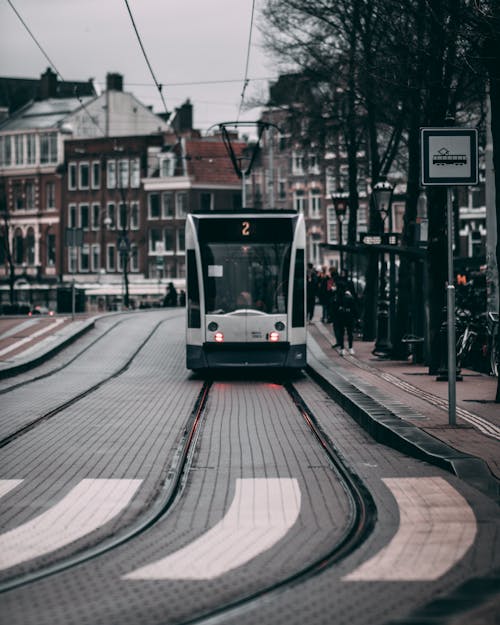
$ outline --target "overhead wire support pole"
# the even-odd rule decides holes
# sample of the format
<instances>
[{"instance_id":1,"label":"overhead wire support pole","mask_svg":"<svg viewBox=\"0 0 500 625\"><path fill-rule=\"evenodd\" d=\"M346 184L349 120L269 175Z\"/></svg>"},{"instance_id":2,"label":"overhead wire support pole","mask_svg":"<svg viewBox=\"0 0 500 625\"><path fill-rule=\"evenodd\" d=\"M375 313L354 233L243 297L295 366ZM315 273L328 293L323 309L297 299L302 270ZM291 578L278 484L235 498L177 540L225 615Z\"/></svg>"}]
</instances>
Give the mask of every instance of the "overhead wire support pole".
<instances>
[{"instance_id":1,"label":"overhead wire support pole","mask_svg":"<svg viewBox=\"0 0 500 625\"><path fill-rule=\"evenodd\" d=\"M448 339L448 383L449 425L456 425L456 341L455 318L455 293L454 278L453 255L453 198L452 189L449 185L447 188L447 219L448 241L448 273L447 296L447 317Z\"/></svg>"}]
</instances>

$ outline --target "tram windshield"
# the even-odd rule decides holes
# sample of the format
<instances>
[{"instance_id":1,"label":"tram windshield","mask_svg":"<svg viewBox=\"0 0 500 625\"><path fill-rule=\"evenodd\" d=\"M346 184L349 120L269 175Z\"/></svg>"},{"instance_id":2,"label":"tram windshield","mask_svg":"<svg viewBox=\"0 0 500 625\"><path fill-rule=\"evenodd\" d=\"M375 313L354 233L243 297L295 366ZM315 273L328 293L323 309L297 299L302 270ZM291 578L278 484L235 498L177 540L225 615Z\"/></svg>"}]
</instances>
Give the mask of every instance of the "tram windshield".
<instances>
[{"instance_id":1,"label":"tram windshield","mask_svg":"<svg viewBox=\"0 0 500 625\"><path fill-rule=\"evenodd\" d=\"M291 242L273 243L221 243L207 243L201 246L202 260L205 273L204 277L206 310L207 314L225 314L241 309L252 309L271 314L284 314L287 310L287 304L291 248Z\"/></svg>"}]
</instances>

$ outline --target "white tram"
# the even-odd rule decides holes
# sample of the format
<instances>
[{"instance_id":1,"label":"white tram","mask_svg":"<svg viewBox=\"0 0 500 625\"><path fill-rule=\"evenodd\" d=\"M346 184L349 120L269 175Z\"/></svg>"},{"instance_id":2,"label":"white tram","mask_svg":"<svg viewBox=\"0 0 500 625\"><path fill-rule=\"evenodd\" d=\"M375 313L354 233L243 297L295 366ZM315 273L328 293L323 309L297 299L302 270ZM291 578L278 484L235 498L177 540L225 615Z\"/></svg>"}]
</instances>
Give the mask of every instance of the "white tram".
<instances>
[{"instance_id":1,"label":"white tram","mask_svg":"<svg viewBox=\"0 0 500 625\"><path fill-rule=\"evenodd\" d=\"M291 211L245 211L240 213L214 212L188 215L186 223L187 301L187 329L186 346L187 368L196 371L218 368L268 367L287 369L300 369L306 366L305 226L302 214Z\"/></svg>"}]
</instances>

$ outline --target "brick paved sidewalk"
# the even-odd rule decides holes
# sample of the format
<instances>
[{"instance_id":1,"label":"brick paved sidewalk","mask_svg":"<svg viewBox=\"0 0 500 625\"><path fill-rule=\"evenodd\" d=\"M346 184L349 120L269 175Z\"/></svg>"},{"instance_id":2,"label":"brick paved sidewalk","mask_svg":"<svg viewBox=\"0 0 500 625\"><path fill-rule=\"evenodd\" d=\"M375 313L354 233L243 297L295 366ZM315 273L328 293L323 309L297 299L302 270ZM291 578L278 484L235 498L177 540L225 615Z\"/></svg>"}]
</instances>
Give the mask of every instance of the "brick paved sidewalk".
<instances>
[{"instance_id":1,"label":"brick paved sidewalk","mask_svg":"<svg viewBox=\"0 0 500 625\"><path fill-rule=\"evenodd\" d=\"M397 361L378 358L372 354L374 342L354 341L355 354L340 356L338 350L331 347L333 341L331 326L317 321L309 325L310 336L317 341L332 367L346 377L354 385L363 385L372 391L372 395L382 399L395 414L457 450L484 460L493 474L500 479L500 404L494 403L498 378L467 370L462 370L463 381L456 383L457 406L455 426L449 424L448 399L448 382L436 381L436 376L428 375L428 368L405 361Z\"/></svg>"}]
</instances>

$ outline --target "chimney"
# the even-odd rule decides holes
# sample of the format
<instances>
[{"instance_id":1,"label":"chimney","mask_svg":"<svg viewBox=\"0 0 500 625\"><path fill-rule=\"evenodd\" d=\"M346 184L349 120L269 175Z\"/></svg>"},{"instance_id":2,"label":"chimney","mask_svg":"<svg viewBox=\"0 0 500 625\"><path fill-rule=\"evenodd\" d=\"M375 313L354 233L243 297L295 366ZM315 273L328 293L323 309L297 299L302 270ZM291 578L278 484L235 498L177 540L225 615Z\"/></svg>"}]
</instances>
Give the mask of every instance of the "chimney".
<instances>
[{"instance_id":1,"label":"chimney","mask_svg":"<svg viewBox=\"0 0 500 625\"><path fill-rule=\"evenodd\" d=\"M172 123L175 131L181 132L193 129L193 107L189 99L178 108L176 108L176 113Z\"/></svg>"},{"instance_id":2,"label":"chimney","mask_svg":"<svg viewBox=\"0 0 500 625\"><path fill-rule=\"evenodd\" d=\"M39 83L38 92L38 99L44 100L57 97L58 93L58 82L57 75L49 66L45 73L41 75Z\"/></svg>"},{"instance_id":3,"label":"chimney","mask_svg":"<svg viewBox=\"0 0 500 625\"><path fill-rule=\"evenodd\" d=\"M106 86L107 90L112 91L123 91L123 76L118 73L108 73L106 79Z\"/></svg>"}]
</instances>

